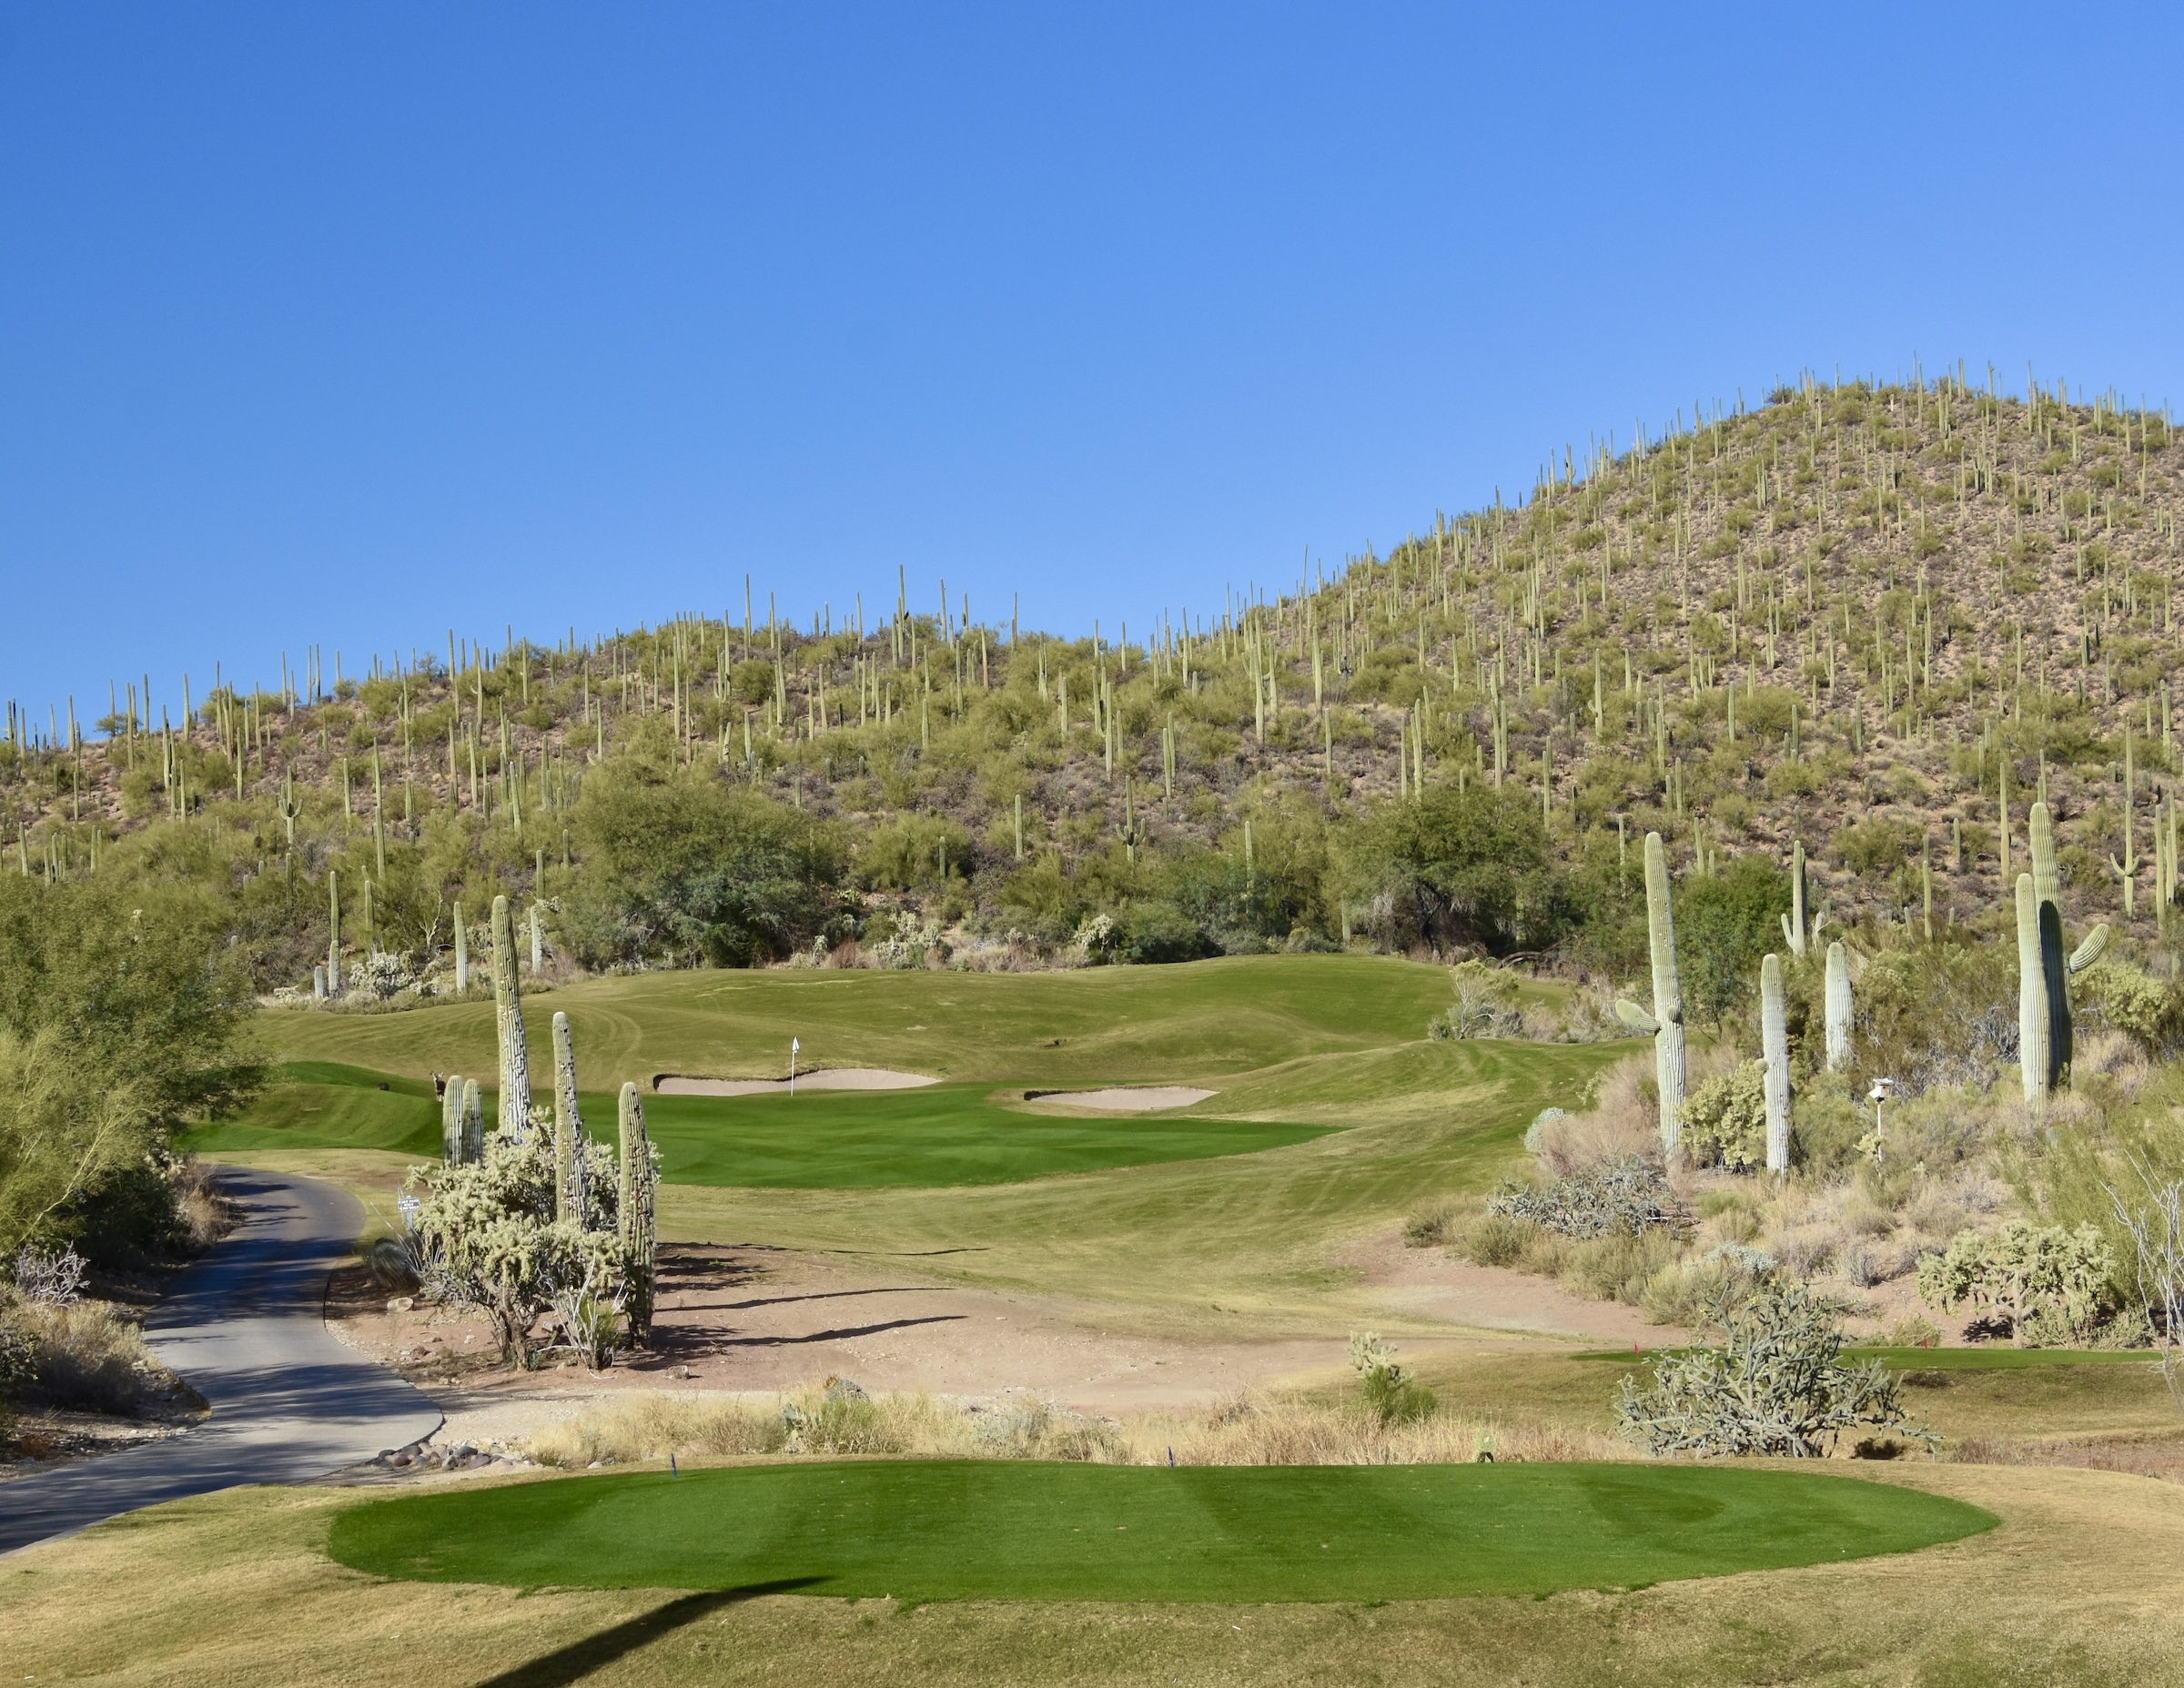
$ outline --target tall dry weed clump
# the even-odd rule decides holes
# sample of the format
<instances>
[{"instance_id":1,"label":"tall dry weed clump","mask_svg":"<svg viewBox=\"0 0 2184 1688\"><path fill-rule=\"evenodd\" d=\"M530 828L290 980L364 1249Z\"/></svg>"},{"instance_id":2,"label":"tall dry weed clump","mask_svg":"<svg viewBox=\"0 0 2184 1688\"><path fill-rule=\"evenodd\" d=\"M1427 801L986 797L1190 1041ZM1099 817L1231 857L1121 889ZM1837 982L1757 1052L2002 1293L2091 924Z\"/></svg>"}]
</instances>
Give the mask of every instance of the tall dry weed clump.
<instances>
[{"instance_id":1,"label":"tall dry weed clump","mask_svg":"<svg viewBox=\"0 0 2184 1688\"><path fill-rule=\"evenodd\" d=\"M854 1392L835 1386L792 1391L783 1397L650 1394L597 1409L534 1434L526 1450L541 1464L571 1469L685 1456L717 1457L855 1454L955 1458L1065 1460L1105 1463L1209 1465L1468 1463L1487 1452L1499 1461L1540 1461L1629 1458L1623 1444L1592 1430L1517 1424L1440 1413L1413 1420L1389 1420L1359 1402L1323 1404L1246 1393L1204 1409L1134 1414L1114 1420L1087 1417L1033 1398L955 1404L920 1395Z\"/></svg>"},{"instance_id":2,"label":"tall dry weed clump","mask_svg":"<svg viewBox=\"0 0 2184 1688\"><path fill-rule=\"evenodd\" d=\"M5 1314L5 1322L16 1332L27 1358L29 1376L22 1383L26 1394L51 1406L116 1414L136 1413L153 1397L171 1386L171 1380L146 1348L138 1324L122 1309L103 1300L76 1299L58 1304L18 1297Z\"/></svg>"}]
</instances>

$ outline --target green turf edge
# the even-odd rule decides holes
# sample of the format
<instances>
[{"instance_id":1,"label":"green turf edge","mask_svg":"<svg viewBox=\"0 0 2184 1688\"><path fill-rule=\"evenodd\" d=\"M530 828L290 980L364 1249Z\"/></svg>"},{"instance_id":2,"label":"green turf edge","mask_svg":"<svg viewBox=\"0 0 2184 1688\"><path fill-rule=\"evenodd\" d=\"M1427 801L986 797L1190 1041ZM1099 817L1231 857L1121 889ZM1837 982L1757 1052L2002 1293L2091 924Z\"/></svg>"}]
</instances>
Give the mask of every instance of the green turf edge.
<instances>
[{"instance_id":1,"label":"green turf edge","mask_svg":"<svg viewBox=\"0 0 2184 1688\"><path fill-rule=\"evenodd\" d=\"M1934 1348L1845 1345L1840 1358L1855 1363L1877 1359L1893 1370L1996 1370L2041 1367L2159 1363L2152 1349L2073 1350L2047 1349ZM1675 1348L1646 1348L1638 1357L1626 1350L1589 1350L1565 1356L1572 1359L1619 1362L1628 1365L1688 1350Z\"/></svg>"},{"instance_id":2,"label":"green turf edge","mask_svg":"<svg viewBox=\"0 0 2184 1688\"><path fill-rule=\"evenodd\" d=\"M754 1588L852 1598L1214 1602L1436 1599L1614 1588L1912 1552L1996 1528L1994 1514L1910 1486L1810 1471L1682 1464L1154 1468L989 1461L831 1461L567 1477L412 1495L356 1506L330 1522L327 1551L339 1563L395 1580L561 1587Z\"/></svg>"}]
</instances>

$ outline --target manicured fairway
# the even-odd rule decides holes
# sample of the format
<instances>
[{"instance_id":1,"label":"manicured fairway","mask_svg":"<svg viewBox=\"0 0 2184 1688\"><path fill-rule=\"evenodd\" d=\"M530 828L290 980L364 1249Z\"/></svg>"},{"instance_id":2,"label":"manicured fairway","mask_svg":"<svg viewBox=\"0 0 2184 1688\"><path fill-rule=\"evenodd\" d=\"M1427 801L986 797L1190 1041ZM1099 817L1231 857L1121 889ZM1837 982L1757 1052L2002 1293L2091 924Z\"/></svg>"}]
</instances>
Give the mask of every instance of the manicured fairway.
<instances>
[{"instance_id":1,"label":"manicured fairway","mask_svg":"<svg viewBox=\"0 0 2184 1688\"><path fill-rule=\"evenodd\" d=\"M233 1117L194 1127L180 1135L180 1147L199 1153L270 1149L349 1148L387 1150L424 1157L440 1155L440 1107L429 1082L338 1063L312 1061L284 1064L272 1068L267 1087L250 1106Z\"/></svg>"},{"instance_id":2,"label":"manicured fairway","mask_svg":"<svg viewBox=\"0 0 2184 1688\"><path fill-rule=\"evenodd\" d=\"M811 1091L797 1097L647 1097L647 1127L661 1150L667 1181L702 1186L856 1189L999 1184L1072 1172L1250 1153L1321 1136L1314 1126L1174 1117L1058 1118L997 1106L992 1087L979 1083L881 1092ZM297 1063L278 1069L268 1090L242 1115L188 1133L185 1147L205 1153L285 1148L375 1148L430 1158L440 1154L440 1111L429 1084L333 1063ZM594 1131L613 1129L615 1100L601 1094L579 1101Z\"/></svg>"},{"instance_id":3,"label":"manicured fairway","mask_svg":"<svg viewBox=\"0 0 2184 1688\"><path fill-rule=\"evenodd\" d=\"M726 1589L771 1585L841 1597L1192 1602L1393 1600L1614 1587L1906 1552L1982 1531L1997 1521L1984 1511L1916 1490L1806 1472L1635 1465L1141 1468L1000 1461L868 1461L581 1477L412 1496L360 1505L335 1521L329 1550L339 1562L389 1578L511 1585Z\"/></svg>"},{"instance_id":4,"label":"manicured fairway","mask_svg":"<svg viewBox=\"0 0 2184 1688\"><path fill-rule=\"evenodd\" d=\"M1250 1153L1323 1136L1318 1127L1187 1117L1064 1118L1016 1111L995 1104L991 1087L980 1083L884 1092L810 1092L804 1095L736 1097L654 1097L646 1098L647 1127L662 1151L668 1182L733 1187L855 1188L912 1188L1010 1183L1061 1173Z\"/></svg>"}]
</instances>

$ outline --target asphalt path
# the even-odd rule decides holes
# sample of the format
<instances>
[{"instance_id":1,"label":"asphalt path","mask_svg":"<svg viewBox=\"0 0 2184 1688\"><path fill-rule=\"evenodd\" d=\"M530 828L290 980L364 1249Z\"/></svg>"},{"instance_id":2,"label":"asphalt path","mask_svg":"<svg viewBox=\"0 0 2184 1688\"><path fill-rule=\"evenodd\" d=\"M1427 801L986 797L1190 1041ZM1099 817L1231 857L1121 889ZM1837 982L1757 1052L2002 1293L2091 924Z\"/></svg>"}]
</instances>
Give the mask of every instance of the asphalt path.
<instances>
[{"instance_id":1,"label":"asphalt path","mask_svg":"<svg viewBox=\"0 0 2184 1688\"><path fill-rule=\"evenodd\" d=\"M0 1554L137 1509L242 1484L298 1482L318 1478L430 1435L443 1420L430 1399L380 1366L341 1345L325 1327L323 1310L329 1273L353 1251L364 1215L349 1194L312 1179L229 1167L220 1172L221 1186L243 1209L244 1218L206 1258L180 1273L170 1294L147 1321L146 1340L163 1363L191 1384L212 1409L204 1423L157 1443L68 1465L0 1486Z\"/></svg>"}]
</instances>

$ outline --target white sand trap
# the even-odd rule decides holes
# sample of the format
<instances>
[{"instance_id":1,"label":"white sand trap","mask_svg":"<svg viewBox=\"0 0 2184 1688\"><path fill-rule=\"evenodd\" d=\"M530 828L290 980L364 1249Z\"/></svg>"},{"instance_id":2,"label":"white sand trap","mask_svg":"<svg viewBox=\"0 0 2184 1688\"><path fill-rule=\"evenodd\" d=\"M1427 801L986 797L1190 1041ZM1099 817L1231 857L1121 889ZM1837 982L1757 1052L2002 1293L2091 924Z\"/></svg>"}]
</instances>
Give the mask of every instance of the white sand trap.
<instances>
[{"instance_id":1,"label":"white sand trap","mask_svg":"<svg viewBox=\"0 0 2184 1688\"><path fill-rule=\"evenodd\" d=\"M799 1072L794 1082L798 1089L873 1091L922 1087L941 1082L935 1076L874 1067L846 1067ZM731 1080L663 1075L655 1079L655 1092L663 1095L724 1097L788 1093L789 1080Z\"/></svg>"},{"instance_id":2,"label":"white sand trap","mask_svg":"<svg viewBox=\"0 0 2184 1688\"><path fill-rule=\"evenodd\" d=\"M1029 1100L1104 1111L1147 1112L1185 1107L1206 1100L1218 1093L1214 1090L1178 1086L1158 1087L1113 1087L1082 1092L1042 1092L1026 1098Z\"/></svg>"}]
</instances>

